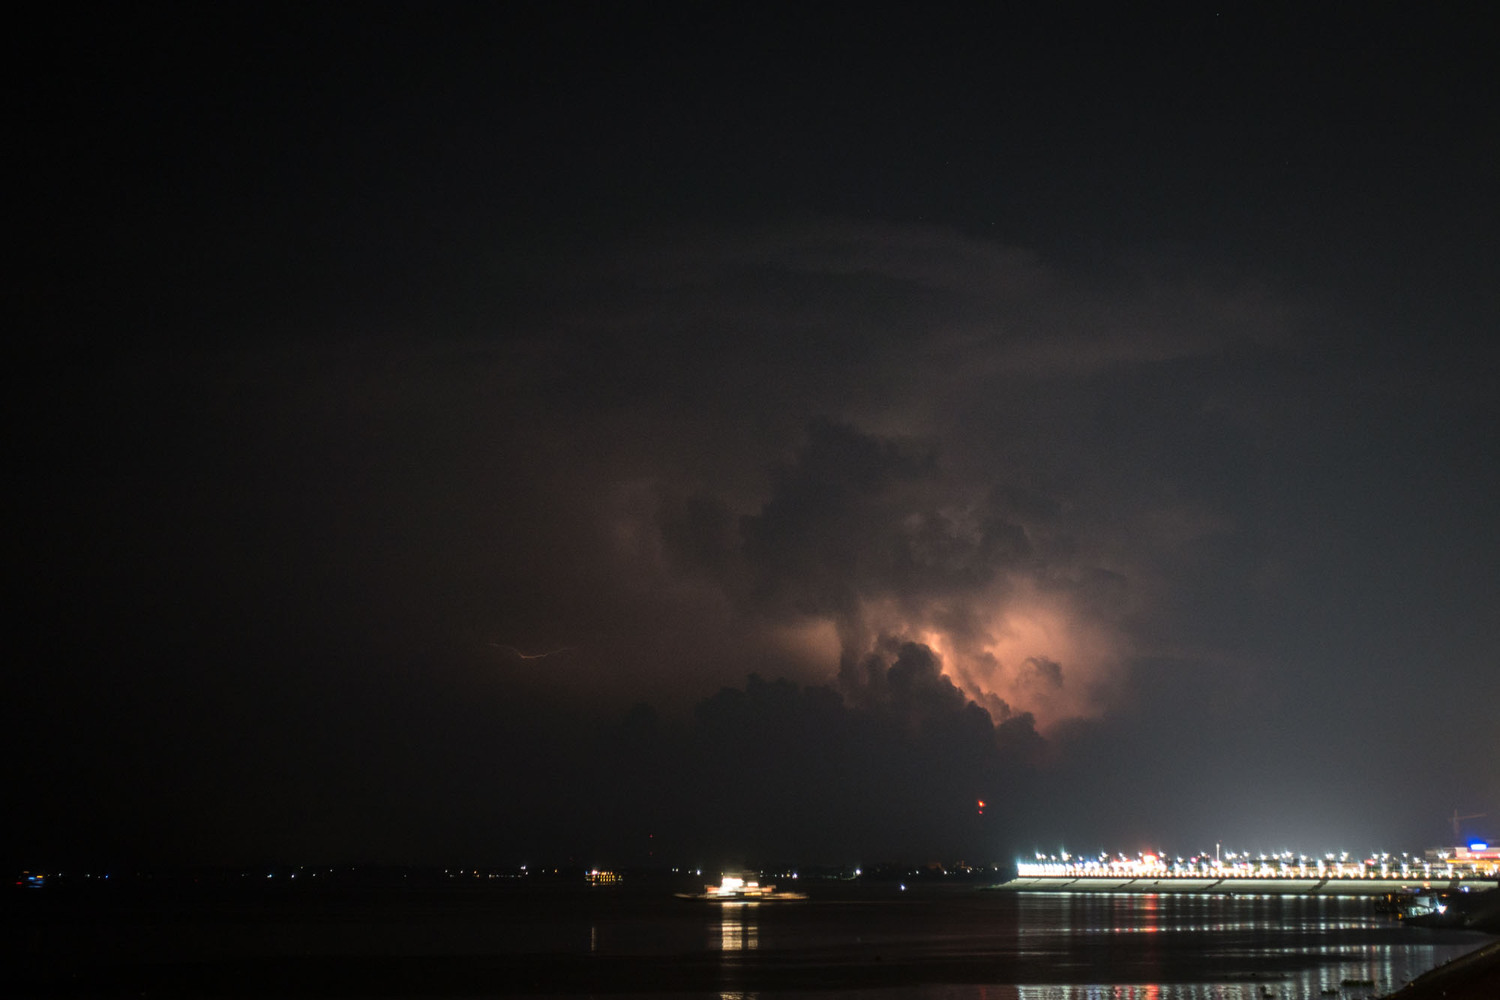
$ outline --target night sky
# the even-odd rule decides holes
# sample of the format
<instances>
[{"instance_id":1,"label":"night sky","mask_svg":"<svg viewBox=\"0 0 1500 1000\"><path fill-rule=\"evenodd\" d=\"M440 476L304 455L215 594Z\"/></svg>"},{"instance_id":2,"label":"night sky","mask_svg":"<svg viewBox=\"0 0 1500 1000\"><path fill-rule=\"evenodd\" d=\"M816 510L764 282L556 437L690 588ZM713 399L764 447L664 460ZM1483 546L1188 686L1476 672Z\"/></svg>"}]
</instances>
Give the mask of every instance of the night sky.
<instances>
[{"instance_id":1,"label":"night sky","mask_svg":"<svg viewBox=\"0 0 1500 1000\"><path fill-rule=\"evenodd\" d=\"M1500 34L1479 8L1379 5L994 5L973 9L520 4L57 6L6 39L8 572L3 856L20 864L407 862L1005 861L1032 850L1417 849L1451 842L1453 813L1475 814L1464 834L1500 834Z\"/></svg>"}]
</instances>

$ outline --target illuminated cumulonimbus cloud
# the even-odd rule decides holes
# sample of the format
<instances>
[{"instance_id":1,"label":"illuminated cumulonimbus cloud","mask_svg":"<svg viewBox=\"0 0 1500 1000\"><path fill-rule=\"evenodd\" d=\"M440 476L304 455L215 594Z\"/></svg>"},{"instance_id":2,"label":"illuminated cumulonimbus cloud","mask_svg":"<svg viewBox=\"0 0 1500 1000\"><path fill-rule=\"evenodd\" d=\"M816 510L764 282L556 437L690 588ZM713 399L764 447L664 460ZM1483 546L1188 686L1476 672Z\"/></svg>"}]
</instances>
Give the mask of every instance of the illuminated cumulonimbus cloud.
<instances>
[{"instance_id":1,"label":"illuminated cumulonimbus cloud","mask_svg":"<svg viewBox=\"0 0 1500 1000\"><path fill-rule=\"evenodd\" d=\"M988 614L978 611L978 625L949 631L940 624L941 614L928 615L926 621L905 621L876 614L867 615L867 621L881 622L880 635L918 641L936 653L945 675L998 722L1023 712L1031 714L1043 731L1064 719L1094 716L1108 705L1112 675L1129 655L1129 639L1109 621L1088 618L1071 606L1066 593L1040 594L1033 580L1013 580L1005 597L975 596L976 605L992 600L995 608Z\"/></svg>"},{"instance_id":2,"label":"illuminated cumulonimbus cloud","mask_svg":"<svg viewBox=\"0 0 1500 1000\"><path fill-rule=\"evenodd\" d=\"M1123 606L1124 578L1092 566L1070 566L1046 552L993 491L957 505L966 485L948 481L937 461L841 425L823 422L810 426L804 446L777 472L775 492L759 511L740 519L747 601L769 613L829 622L839 637L840 679L852 697L893 661L902 644L917 643L932 651L943 674L998 722L1022 712L1030 712L1043 728L1065 718L1095 714L1105 703L1109 673L1126 653L1126 640L1109 618Z\"/></svg>"},{"instance_id":3,"label":"illuminated cumulonimbus cloud","mask_svg":"<svg viewBox=\"0 0 1500 1000\"><path fill-rule=\"evenodd\" d=\"M923 227L811 224L728 234L681 234L644 240L608 255L611 295L576 304L562 325L608 405L611 476L634 483L606 515L631 587L758 635L763 647L817 660L856 695L861 663L907 641L928 646L953 684L997 718L1030 711L1042 727L1100 711L1111 702L1123 663L1143 651L1158 654L1172 631L1155 621L1171 575L1186 569L1203 541L1234 529L1232 492L1242 441L1233 384L1214 380L1214 368L1236 350L1273 350L1288 321L1274 298L1249 283L1225 288L1153 266L1121 267L1106 281L1076 281L1023 250ZM1175 372L1185 365L1198 373L1190 392Z\"/></svg>"}]
</instances>

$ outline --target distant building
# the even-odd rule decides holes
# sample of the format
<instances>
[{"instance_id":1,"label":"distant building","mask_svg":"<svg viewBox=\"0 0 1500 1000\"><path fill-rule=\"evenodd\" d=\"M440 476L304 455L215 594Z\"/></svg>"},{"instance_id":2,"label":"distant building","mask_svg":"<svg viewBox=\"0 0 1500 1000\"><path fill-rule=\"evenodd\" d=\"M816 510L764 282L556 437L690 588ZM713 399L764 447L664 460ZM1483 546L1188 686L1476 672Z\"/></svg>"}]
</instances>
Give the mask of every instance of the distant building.
<instances>
[{"instance_id":1,"label":"distant building","mask_svg":"<svg viewBox=\"0 0 1500 1000\"><path fill-rule=\"evenodd\" d=\"M1458 870L1483 876L1500 877L1500 845L1493 845L1483 841L1473 841L1463 846L1430 848L1425 853L1429 863L1446 865Z\"/></svg>"}]
</instances>

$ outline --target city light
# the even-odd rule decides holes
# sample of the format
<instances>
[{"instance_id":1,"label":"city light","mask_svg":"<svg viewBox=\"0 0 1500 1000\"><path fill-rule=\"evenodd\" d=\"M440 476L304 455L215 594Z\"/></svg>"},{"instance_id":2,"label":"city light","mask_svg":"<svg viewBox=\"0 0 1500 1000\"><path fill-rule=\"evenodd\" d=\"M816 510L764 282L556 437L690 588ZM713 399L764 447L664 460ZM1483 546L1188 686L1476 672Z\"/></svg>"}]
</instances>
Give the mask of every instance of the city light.
<instances>
[{"instance_id":1,"label":"city light","mask_svg":"<svg viewBox=\"0 0 1500 1000\"><path fill-rule=\"evenodd\" d=\"M1423 857L1407 853L1373 852L1363 859L1351 857L1347 850L1317 858L1287 850L1272 854L1232 851L1203 852L1190 856L1171 856L1161 851L1143 851L1134 856L1104 852L1091 857L1075 856L1064 850L1052 855L1037 853L1034 860L1017 862L1017 875L1022 878L1201 879L1341 879L1429 881L1493 878L1500 874L1500 849L1491 850L1486 842L1475 842L1466 847L1428 849Z\"/></svg>"}]
</instances>

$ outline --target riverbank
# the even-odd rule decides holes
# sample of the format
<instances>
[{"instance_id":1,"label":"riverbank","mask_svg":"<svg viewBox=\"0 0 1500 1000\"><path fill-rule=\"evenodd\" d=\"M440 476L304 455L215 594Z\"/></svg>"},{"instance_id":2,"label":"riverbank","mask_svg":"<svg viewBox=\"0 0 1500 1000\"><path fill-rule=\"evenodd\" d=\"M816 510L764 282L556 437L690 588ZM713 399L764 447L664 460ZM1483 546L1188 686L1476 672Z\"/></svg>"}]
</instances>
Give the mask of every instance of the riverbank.
<instances>
[{"instance_id":1,"label":"riverbank","mask_svg":"<svg viewBox=\"0 0 1500 1000\"><path fill-rule=\"evenodd\" d=\"M1388 996L1387 1000L1494 1000L1500 996L1500 940L1423 974L1406 987Z\"/></svg>"}]
</instances>

